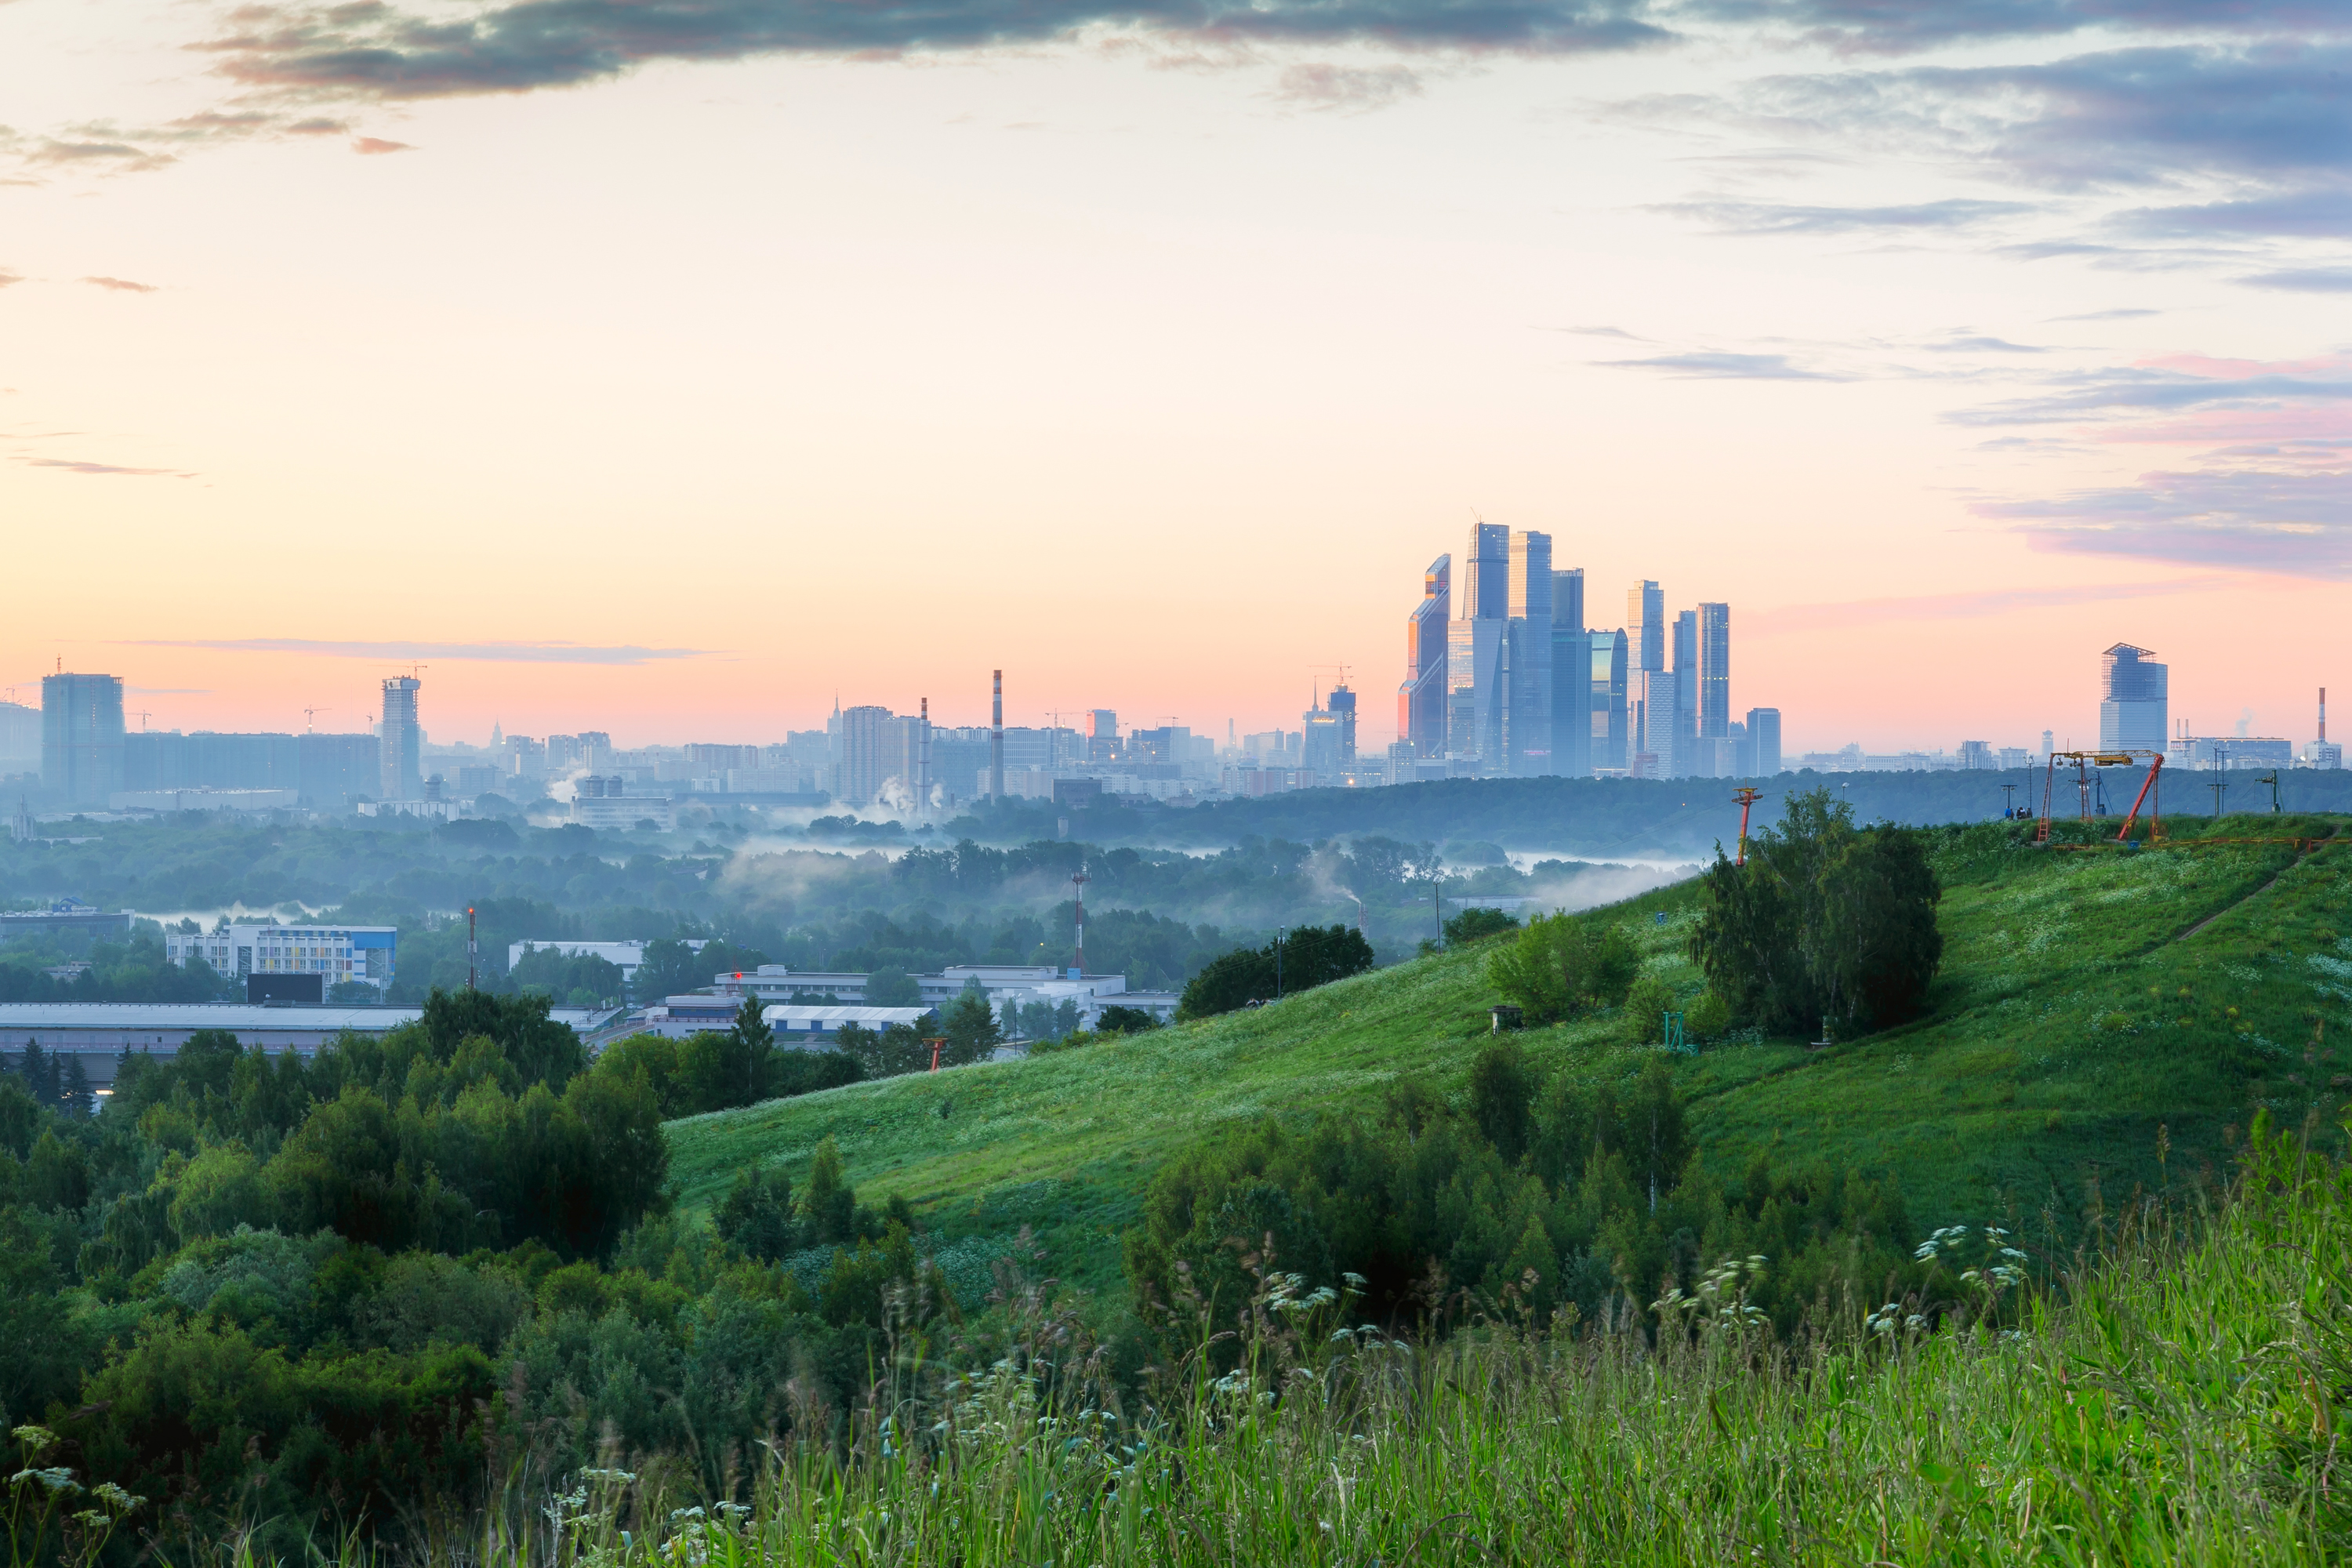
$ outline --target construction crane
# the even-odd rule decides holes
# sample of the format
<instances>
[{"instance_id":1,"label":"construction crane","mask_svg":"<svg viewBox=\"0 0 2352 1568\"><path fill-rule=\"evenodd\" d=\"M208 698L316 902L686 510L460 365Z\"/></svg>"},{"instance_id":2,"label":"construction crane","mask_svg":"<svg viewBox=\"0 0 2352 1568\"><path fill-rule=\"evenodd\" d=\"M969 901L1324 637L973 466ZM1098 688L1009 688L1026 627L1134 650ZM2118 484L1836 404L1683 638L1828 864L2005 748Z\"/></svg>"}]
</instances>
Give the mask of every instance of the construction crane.
<instances>
[{"instance_id":1,"label":"construction crane","mask_svg":"<svg viewBox=\"0 0 2352 1568\"><path fill-rule=\"evenodd\" d=\"M151 710L135 710L135 714L141 721L142 733L148 729L148 721L152 716Z\"/></svg>"},{"instance_id":2,"label":"construction crane","mask_svg":"<svg viewBox=\"0 0 2352 1568\"><path fill-rule=\"evenodd\" d=\"M2126 842L2143 804L2158 801L2151 810L2149 838L2161 838L2160 795L2155 795L2164 759L2162 752L2145 748L2125 748L2113 751L2053 751L2048 757L2043 805L2037 824L2036 844L2047 844L2051 837L2055 767L2061 760L2071 762L2076 770L2079 796L2079 821L2092 822L2096 770L2113 766L2129 766L2145 760L2149 769L2141 789L2114 841Z\"/></svg>"}]
</instances>

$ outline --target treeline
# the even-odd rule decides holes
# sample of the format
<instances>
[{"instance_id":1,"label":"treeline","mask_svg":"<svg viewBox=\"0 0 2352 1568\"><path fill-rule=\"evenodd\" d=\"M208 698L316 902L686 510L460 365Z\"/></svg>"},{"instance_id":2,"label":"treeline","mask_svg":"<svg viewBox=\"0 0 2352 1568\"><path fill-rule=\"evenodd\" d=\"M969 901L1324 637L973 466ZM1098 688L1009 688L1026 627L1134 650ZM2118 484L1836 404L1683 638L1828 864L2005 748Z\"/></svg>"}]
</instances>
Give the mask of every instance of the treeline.
<instances>
[{"instance_id":1,"label":"treeline","mask_svg":"<svg viewBox=\"0 0 2352 1568\"><path fill-rule=\"evenodd\" d=\"M956 1310L945 1277L920 1260L905 1205L861 1206L828 1149L796 1197L779 1178L727 1209L718 1233L667 1212L663 1109L774 1090L793 1074L856 1072L849 1058L766 1051L739 1030L677 1043L670 1058L642 1040L589 1065L572 1032L548 1021L544 999L475 994L432 997L422 1021L372 1040L347 1037L308 1061L203 1035L168 1061L131 1055L104 1114L78 1120L37 1101L14 1071L0 1079L0 1418L45 1424L63 1439L48 1460L149 1500L116 1542L126 1551L150 1532L184 1549L253 1526L258 1547L282 1553L355 1530L419 1539L483 1507L485 1477L545 1488L615 1445L670 1471L678 1490L724 1497L764 1437L829 1430L878 1358L915 1351Z\"/></svg>"},{"instance_id":2,"label":"treeline","mask_svg":"<svg viewBox=\"0 0 2352 1568\"><path fill-rule=\"evenodd\" d=\"M166 961L159 927L142 922L123 941L86 943L15 942L0 945L0 1004L129 1002L144 1003L212 1002L230 999L235 984L198 960L184 970ZM52 974L50 970L77 971Z\"/></svg>"},{"instance_id":3,"label":"treeline","mask_svg":"<svg viewBox=\"0 0 2352 1568\"><path fill-rule=\"evenodd\" d=\"M1895 1184L1825 1164L1773 1166L1759 1154L1736 1180L1721 1180L1700 1164L1670 1067L1656 1058L1630 1082L1540 1071L1514 1042L1489 1045L1475 1060L1464 1106L1414 1082L1400 1086L1377 1114L1328 1114L1298 1131L1272 1118L1242 1134L1180 1155L1156 1177L1123 1244L1124 1268L1140 1305L1158 1315L1173 1352L1199 1344L1203 1327L1226 1326L1275 1270L1301 1277L1298 1292L1347 1289L1366 1320L1396 1328L1444 1328L1490 1315L1528 1314L1538 1323L1639 1320L1668 1290L1690 1291L1727 1258L1746 1271L1745 1298L1785 1331L1816 1303L1881 1291L1912 1268L1913 1227Z\"/></svg>"}]
</instances>

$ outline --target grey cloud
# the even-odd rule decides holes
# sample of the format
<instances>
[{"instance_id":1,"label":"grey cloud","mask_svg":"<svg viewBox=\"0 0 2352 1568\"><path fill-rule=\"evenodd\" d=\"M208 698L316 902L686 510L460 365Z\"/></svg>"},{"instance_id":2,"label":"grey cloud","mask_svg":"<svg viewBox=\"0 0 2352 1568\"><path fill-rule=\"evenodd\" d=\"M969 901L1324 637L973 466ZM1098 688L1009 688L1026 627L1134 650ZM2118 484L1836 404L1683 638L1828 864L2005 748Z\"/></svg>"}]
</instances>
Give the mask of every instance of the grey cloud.
<instances>
[{"instance_id":1,"label":"grey cloud","mask_svg":"<svg viewBox=\"0 0 2352 1568\"><path fill-rule=\"evenodd\" d=\"M2239 278L2236 281L2252 287L2305 292L2333 293L2352 292L2352 267L2282 269Z\"/></svg>"},{"instance_id":2,"label":"grey cloud","mask_svg":"<svg viewBox=\"0 0 2352 1568\"><path fill-rule=\"evenodd\" d=\"M2346 23L2339 7L2319 3L2252 4L2248 0L2226 0L2219 5L2201 0L1945 0L1938 4L1891 5L1883 0L1699 0L1691 12L1717 21L1788 30L1848 53L1903 53L1974 39L2057 36L2111 24L2147 32L2201 32L2216 28L2275 29L2305 33L2340 31Z\"/></svg>"},{"instance_id":3,"label":"grey cloud","mask_svg":"<svg viewBox=\"0 0 2352 1568\"><path fill-rule=\"evenodd\" d=\"M2224 407L2265 407L2294 403L2336 403L2352 399L2352 381L2273 374L2238 377L2200 376L2165 370L2119 369L2054 378L2042 394L1946 415L1948 421L1967 426L1994 426L2068 421L2117 415L2170 413Z\"/></svg>"},{"instance_id":4,"label":"grey cloud","mask_svg":"<svg viewBox=\"0 0 2352 1568\"><path fill-rule=\"evenodd\" d=\"M285 638L242 638L209 640L152 639L129 641L126 646L180 647L228 651L311 654L325 657L378 659L441 659L456 661L520 662L632 666L656 661L709 657L713 650L684 648L652 648L634 646L593 647L564 642L490 641L471 643L341 641Z\"/></svg>"},{"instance_id":5,"label":"grey cloud","mask_svg":"<svg viewBox=\"0 0 2352 1568\"><path fill-rule=\"evenodd\" d=\"M2352 472L2277 472L2256 469L2147 473L2131 486L2081 490L2054 499L1979 503L1972 509L1989 519L2010 521L2047 547L2069 551L2266 571L2352 578Z\"/></svg>"},{"instance_id":6,"label":"grey cloud","mask_svg":"<svg viewBox=\"0 0 2352 1568\"><path fill-rule=\"evenodd\" d=\"M1650 370L1685 378L1720 379L1837 381L1851 380L1849 376L1798 366L1786 354L1765 354L1720 352L1694 352L1640 359L1600 362L1609 367Z\"/></svg>"},{"instance_id":7,"label":"grey cloud","mask_svg":"<svg viewBox=\"0 0 2352 1568\"><path fill-rule=\"evenodd\" d=\"M1230 40L1314 43L1361 40L1410 47L1503 48L1550 53L1617 50L1664 42L1673 35L1641 16L1644 0L1139 0L1118 7L1076 0L1020 5L1008 0L882 0L873 5L824 5L814 0L520 0L460 20L428 20L376 0L324 8L249 8L236 14L239 30L199 46L218 57L222 73L246 85L294 91L398 99L559 87L608 79L646 61L731 59L772 53L881 54L1052 41L1090 24L1119 24Z\"/></svg>"},{"instance_id":8,"label":"grey cloud","mask_svg":"<svg viewBox=\"0 0 2352 1568\"><path fill-rule=\"evenodd\" d=\"M2335 189L2352 163L2352 95L2343 90L2352 47L2334 40L2312 43L2185 44L2098 51L2034 65L1854 70L1761 77L1720 98L1664 97L1633 100L1620 109L1637 117L1686 123L1695 117L1728 121L1776 140L1866 137L1875 145L1968 161L2052 190L2165 186L2193 175L2225 177L2263 186L2243 203L2223 203L2242 227L2264 221L2260 202L2277 202L2274 221L2302 223L2316 204L2303 194Z\"/></svg>"},{"instance_id":9,"label":"grey cloud","mask_svg":"<svg viewBox=\"0 0 2352 1568\"><path fill-rule=\"evenodd\" d=\"M1919 204L1869 206L1831 206L1712 200L1698 200L1657 205L1647 209L1702 222L1722 233L1748 235L1840 235L1872 232L1957 229L2034 213L2035 206L2021 203L1955 198Z\"/></svg>"},{"instance_id":10,"label":"grey cloud","mask_svg":"<svg viewBox=\"0 0 2352 1568\"><path fill-rule=\"evenodd\" d=\"M2116 226L2138 234L2168 237L2257 235L2337 237L2352 232L2352 192L2337 189L2308 189L2278 195L2200 205L2140 209L2117 216Z\"/></svg>"}]
</instances>

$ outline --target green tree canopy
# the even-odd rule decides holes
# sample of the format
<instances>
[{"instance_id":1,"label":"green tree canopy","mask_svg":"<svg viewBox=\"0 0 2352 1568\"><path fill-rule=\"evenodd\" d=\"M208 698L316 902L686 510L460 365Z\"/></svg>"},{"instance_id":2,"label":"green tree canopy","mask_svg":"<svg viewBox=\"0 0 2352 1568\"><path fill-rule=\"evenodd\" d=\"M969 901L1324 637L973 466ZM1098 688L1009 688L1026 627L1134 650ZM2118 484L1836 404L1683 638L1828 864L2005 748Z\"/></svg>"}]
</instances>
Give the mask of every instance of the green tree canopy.
<instances>
[{"instance_id":1,"label":"green tree canopy","mask_svg":"<svg viewBox=\"0 0 2352 1568\"><path fill-rule=\"evenodd\" d=\"M1922 1011L1944 947L1935 914L1941 889L1918 832L1890 825L1857 828L1850 806L1823 789L1791 795L1780 823L1752 837L1745 866L1720 853L1704 877L1708 904L1691 939L1691 952L1735 1017L1784 1033L1827 1027L1835 1037L1850 1037L1900 1023Z\"/></svg>"}]
</instances>

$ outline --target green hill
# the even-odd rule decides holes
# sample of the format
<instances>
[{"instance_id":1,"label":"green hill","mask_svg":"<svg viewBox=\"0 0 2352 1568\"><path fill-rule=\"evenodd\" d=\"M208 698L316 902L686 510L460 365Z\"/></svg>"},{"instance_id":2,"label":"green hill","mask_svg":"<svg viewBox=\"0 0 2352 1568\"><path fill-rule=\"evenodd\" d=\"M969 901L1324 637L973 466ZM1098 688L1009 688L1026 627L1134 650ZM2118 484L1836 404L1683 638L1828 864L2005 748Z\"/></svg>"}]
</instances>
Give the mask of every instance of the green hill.
<instances>
[{"instance_id":1,"label":"green hill","mask_svg":"<svg viewBox=\"0 0 2352 1568\"><path fill-rule=\"evenodd\" d=\"M2344 818L2268 816L2203 820L2160 849L2035 849L2006 824L1935 830L1947 957L1929 1016L1902 1028L1817 1051L1796 1040L1717 1045L1675 1065L1705 1160L1735 1170L1761 1148L1791 1163L1825 1158L1897 1177L1920 1227L2000 1219L2067 1237L2137 1188L2219 1175L2231 1144L2259 1107L2289 1126L2342 1107L2352 1065L2339 1049L2352 984L2347 847L2219 839L2326 839ZM1483 951L1474 947L1381 970L1243 1014L1035 1059L900 1078L670 1123L674 1181L688 1207L708 1206L745 1163L803 1165L821 1139L835 1137L863 1198L905 1194L944 1236L1009 1237L1028 1226L1061 1277L1101 1288L1117 1284L1118 1237L1159 1163L1193 1141L1269 1114L1298 1119L1373 1100L1400 1078L1456 1089L1488 1027ZM1685 884L1602 910L1633 927L1654 972L1692 994L1702 982L1683 954L1700 890ZM1520 1037L1543 1065L1597 1077L1631 1077L1654 1053L1622 1044L1623 1019L1601 1016Z\"/></svg>"}]
</instances>

